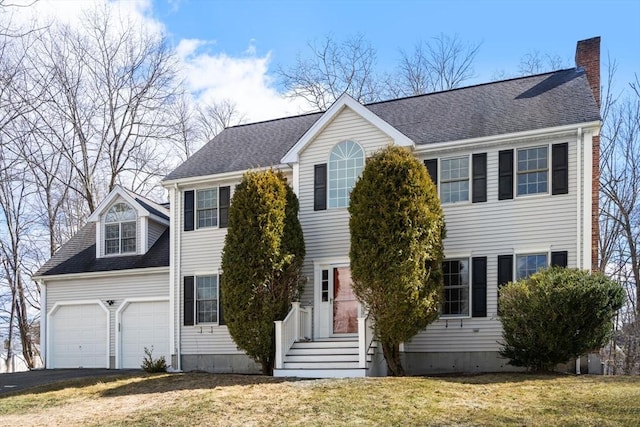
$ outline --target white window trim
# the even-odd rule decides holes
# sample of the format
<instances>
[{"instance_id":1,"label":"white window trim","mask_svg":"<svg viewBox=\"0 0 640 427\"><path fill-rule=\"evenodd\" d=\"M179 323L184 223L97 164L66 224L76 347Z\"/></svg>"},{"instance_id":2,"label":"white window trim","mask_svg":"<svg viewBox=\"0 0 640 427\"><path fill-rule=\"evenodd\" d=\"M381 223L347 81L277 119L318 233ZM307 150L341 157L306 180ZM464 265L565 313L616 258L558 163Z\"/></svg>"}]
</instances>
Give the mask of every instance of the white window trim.
<instances>
[{"instance_id":1,"label":"white window trim","mask_svg":"<svg viewBox=\"0 0 640 427\"><path fill-rule=\"evenodd\" d=\"M551 185L552 143L547 143L545 144L537 144L528 146L520 147L514 149L514 173L513 182L514 198L528 198L543 197L551 195ZM540 148L545 146L547 150L547 192L542 192L527 194L518 194L518 177L519 173L518 168L518 151L537 148Z\"/></svg>"},{"instance_id":2,"label":"white window trim","mask_svg":"<svg viewBox=\"0 0 640 427\"><path fill-rule=\"evenodd\" d=\"M536 248L529 250L518 250L513 253L514 258L513 259L513 269L512 276L514 281L521 280L517 276L517 260L518 256L535 255L540 255L544 254L546 257L546 265L547 269L550 265L551 259L551 252L552 252L550 248L542 248L534 249Z\"/></svg>"},{"instance_id":3,"label":"white window trim","mask_svg":"<svg viewBox=\"0 0 640 427\"><path fill-rule=\"evenodd\" d=\"M208 230L221 228L219 227L220 217L219 213L220 211L220 185L216 186L210 186L202 188L197 189L193 189L194 193L194 209L193 213L194 217L194 230ZM198 193L202 191L215 190L216 190L216 206L215 208L217 213L216 216L216 225L210 226L200 227L198 221Z\"/></svg>"},{"instance_id":4,"label":"white window trim","mask_svg":"<svg viewBox=\"0 0 640 427\"><path fill-rule=\"evenodd\" d=\"M194 291L193 314L194 324L187 326L182 325L183 327L192 328L200 327L205 326L213 326L217 325L220 326L219 322L220 320L220 308L221 304L220 297L220 278L221 274L220 270L215 272L202 272L193 274L194 282ZM198 323L197 314L197 278L205 276L216 276L217 280L217 292L216 296L217 306L217 318L216 322L206 322ZM191 276L191 274L185 274L183 277L183 281L185 276Z\"/></svg>"},{"instance_id":5,"label":"white window trim","mask_svg":"<svg viewBox=\"0 0 640 427\"><path fill-rule=\"evenodd\" d=\"M330 186L331 180L330 178L331 170L330 166L331 162L331 156L336 146L344 142L351 142L355 144L362 150L363 156L363 165L359 175L355 177L354 186L364 170L365 164L366 166L367 153L362 144L361 144L355 139L346 138L341 140L332 146L327 158L326 163L327 167L326 196L326 204L327 210L340 209L348 209L350 204L350 194L353 189L353 186L349 192L349 196L347 196L347 204L344 206L338 206L332 207L330 203L331 185Z\"/></svg>"},{"instance_id":6,"label":"white window trim","mask_svg":"<svg viewBox=\"0 0 640 427\"><path fill-rule=\"evenodd\" d=\"M471 180L473 171L472 170L472 154L467 154L465 155L453 155L445 157L437 158L438 179L438 183L437 187L438 195L440 200L443 205L457 205L472 204L472 182ZM454 202L446 202L442 201L442 194L441 196L442 187L445 181L442 177L443 168L442 167L442 160L450 160L463 158L467 156L468 163L467 174L468 174L467 178L468 188L467 200L463 200ZM458 180L449 180L445 183L454 182L460 182L465 180L460 179Z\"/></svg>"},{"instance_id":7,"label":"white window trim","mask_svg":"<svg viewBox=\"0 0 640 427\"><path fill-rule=\"evenodd\" d=\"M101 219L96 227L97 232L96 234L97 242L100 242L100 247L96 246L97 251L100 251L99 257L105 257L103 258L113 257L137 255L141 253L140 250L142 242L140 241L146 239L146 233L142 233L147 230L140 230L141 223L140 218L140 214L136 206L127 201L122 198L115 198L102 213ZM124 204L135 212L135 219L127 221L109 222L106 221L106 217L111 208L120 203ZM135 251L127 252L122 252L122 223L134 222L136 229L135 233L136 245ZM118 240L119 244L117 253L106 254L106 227L113 224L119 224L119 235ZM146 245L142 245L143 249L142 253L146 253Z\"/></svg>"},{"instance_id":8,"label":"white window trim","mask_svg":"<svg viewBox=\"0 0 640 427\"><path fill-rule=\"evenodd\" d=\"M439 316L439 320L447 320L468 319L472 317L471 313L472 307L471 308L472 302L472 264L471 255L467 254L463 255L458 255L454 254L450 256L446 256L443 260L443 262L455 260L461 260L466 259L468 263L468 314L466 315L454 314L450 315L446 315L442 313ZM443 305L445 302L443 299ZM444 292L444 285L443 290Z\"/></svg>"}]
</instances>

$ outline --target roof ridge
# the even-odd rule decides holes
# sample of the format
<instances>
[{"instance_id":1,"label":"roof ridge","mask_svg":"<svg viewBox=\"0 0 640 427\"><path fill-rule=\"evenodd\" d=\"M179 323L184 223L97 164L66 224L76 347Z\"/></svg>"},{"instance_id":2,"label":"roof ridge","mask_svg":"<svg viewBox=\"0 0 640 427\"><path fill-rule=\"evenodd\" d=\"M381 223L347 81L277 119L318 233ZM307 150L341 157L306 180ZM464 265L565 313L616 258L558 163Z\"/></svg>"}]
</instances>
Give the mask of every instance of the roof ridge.
<instances>
[{"instance_id":1,"label":"roof ridge","mask_svg":"<svg viewBox=\"0 0 640 427\"><path fill-rule=\"evenodd\" d=\"M312 112L294 115L290 116L286 116L277 118L264 120L260 121L245 123L236 125L225 128L225 130L228 129L243 127L271 122L291 119L314 115L319 114L324 114L326 111L315 111L317 112Z\"/></svg>"},{"instance_id":2,"label":"roof ridge","mask_svg":"<svg viewBox=\"0 0 640 427\"><path fill-rule=\"evenodd\" d=\"M506 79L474 84L472 85L443 90L415 95L411 95L407 96L363 104L365 107L409 99L424 97L440 94L453 92L477 87L486 86L531 78L554 74L556 73L574 70L579 71L581 67L571 67L573 68L560 69L547 72L522 76L514 77Z\"/></svg>"}]
</instances>

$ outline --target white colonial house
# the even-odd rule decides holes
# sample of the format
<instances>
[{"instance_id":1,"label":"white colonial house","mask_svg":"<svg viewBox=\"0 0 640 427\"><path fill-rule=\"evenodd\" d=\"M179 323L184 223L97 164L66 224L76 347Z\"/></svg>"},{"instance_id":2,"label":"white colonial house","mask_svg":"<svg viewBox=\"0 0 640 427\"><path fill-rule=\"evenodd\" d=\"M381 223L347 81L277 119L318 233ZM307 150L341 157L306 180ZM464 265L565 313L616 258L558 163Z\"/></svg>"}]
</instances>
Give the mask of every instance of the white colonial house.
<instances>
[{"instance_id":1,"label":"white colonial house","mask_svg":"<svg viewBox=\"0 0 640 427\"><path fill-rule=\"evenodd\" d=\"M258 372L260 368L236 346L225 325L220 303L221 256L234 188L246 170L273 167L284 172L298 197L307 255L303 266L308 285L284 322L276 322L276 375L317 377L383 375L386 365L371 333L371 321L350 290L348 208L350 191L370 155L390 143L406 147L422 160L438 190L447 225L444 268L444 298L439 319L401 346L406 370L411 374L508 370L498 353L502 332L497 310L498 287L511 280L521 278L549 264L590 269L597 254L599 91L599 37L578 42L575 68L364 105L344 94L327 111L232 127L226 129L162 180L169 193L169 208L117 187L89 218L89 223L38 271L35 278L42 284L42 341L47 368L102 367L118 369L140 367L145 347L153 348L155 357L164 355L175 369L220 372Z\"/></svg>"}]
</instances>

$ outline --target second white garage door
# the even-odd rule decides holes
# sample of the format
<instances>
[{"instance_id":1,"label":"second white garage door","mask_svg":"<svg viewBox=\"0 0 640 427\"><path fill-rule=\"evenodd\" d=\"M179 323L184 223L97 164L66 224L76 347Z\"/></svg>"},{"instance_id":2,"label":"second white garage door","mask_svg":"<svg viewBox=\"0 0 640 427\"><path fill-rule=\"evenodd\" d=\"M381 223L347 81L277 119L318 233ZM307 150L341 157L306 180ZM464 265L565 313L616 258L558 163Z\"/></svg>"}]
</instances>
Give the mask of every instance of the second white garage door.
<instances>
[{"instance_id":1,"label":"second white garage door","mask_svg":"<svg viewBox=\"0 0 640 427\"><path fill-rule=\"evenodd\" d=\"M123 309L120 321L121 351L121 359L120 368L131 369L140 368L143 360L145 347L153 350L153 359L164 356L169 366L171 362L169 344L169 301L146 301L144 302L131 302Z\"/></svg>"}]
</instances>

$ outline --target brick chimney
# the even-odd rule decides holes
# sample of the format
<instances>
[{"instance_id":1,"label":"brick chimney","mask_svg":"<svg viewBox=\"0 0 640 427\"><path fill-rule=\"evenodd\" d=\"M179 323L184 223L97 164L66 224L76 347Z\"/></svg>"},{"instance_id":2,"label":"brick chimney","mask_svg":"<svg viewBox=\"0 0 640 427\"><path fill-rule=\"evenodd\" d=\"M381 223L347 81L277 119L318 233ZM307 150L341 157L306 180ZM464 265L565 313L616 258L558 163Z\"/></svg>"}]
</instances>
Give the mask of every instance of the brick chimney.
<instances>
[{"instance_id":1,"label":"brick chimney","mask_svg":"<svg viewBox=\"0 0 640 427\"><path fill-rule=\"evenodd\" d=\"M598 108L601 108L600 83L600 36L588 39L579 41L576 48L575 62L577 67L582 67L585 71L587 79L594 96ZM591 242L592 270L598 270L598 266L599 214L599 186L600 170L599 166L600 154L600 140L599 136L593 137L592 156L592 209L591 213L592 217L592 237Z\"/></svg>"}]
</instances>

